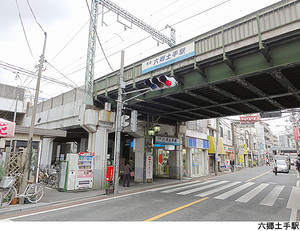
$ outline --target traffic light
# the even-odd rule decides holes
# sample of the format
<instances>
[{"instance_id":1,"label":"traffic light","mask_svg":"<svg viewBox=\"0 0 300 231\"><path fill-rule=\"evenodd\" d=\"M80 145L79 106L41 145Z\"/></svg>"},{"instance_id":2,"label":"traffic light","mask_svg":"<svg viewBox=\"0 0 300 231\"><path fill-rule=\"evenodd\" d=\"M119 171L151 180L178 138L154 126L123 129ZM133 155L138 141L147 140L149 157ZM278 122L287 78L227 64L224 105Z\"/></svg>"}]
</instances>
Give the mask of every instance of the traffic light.
<instances>
[{"instance_id":1,"label":"traffic light","mask_svg":"<svg viewBox=\"0 0 300 231\"><path fill-rule=\"evenodd\" d=\"M124 128L128 126L129 126L130 122L129 123L130 116L128 115L122 115L121 118L121 126Z\"/></svg>"},{"instance_id":2,"label":"traffic light","mask_svg":"<svg viewBox=\"0 0 300 231\"><path fill-rule=\"evenodd\" d=\"M152 90L156 90L168 88L173 87L177 85L177 82L174 77L169 77L165 75L162 75L158 77L153 77L152 79L148 79L144 82L146 86L147 86Z\"/></svg>"}]
</instances>

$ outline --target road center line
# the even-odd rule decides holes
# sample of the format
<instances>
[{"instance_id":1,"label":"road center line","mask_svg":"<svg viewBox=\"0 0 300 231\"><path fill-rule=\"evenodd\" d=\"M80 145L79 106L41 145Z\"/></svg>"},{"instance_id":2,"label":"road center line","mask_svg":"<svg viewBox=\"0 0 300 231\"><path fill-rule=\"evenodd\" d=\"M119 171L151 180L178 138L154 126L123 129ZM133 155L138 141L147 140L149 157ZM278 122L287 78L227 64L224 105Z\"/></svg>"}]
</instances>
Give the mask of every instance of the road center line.
<instances>
[{"instance_id":1,"label":"road center line","mask_svg":"<svg viewBox=\"0 0 300 231\"><path fill-rule=\"evenodd\" d=\"M252 178L244 182L249 182L264 175L272 171L272 169L258 176Z\"/></svg>"},{"instance_id":2,"label":"road center line","mask_svg":"<svg viewBox=\"0 0 300 231\"><path fill-rule=\"evenodd\" d=\"M146 222L150 222L158 219L165 216L180 210L188 207L203 201L209 198L210 197L207 197L203 198L199 200L193 202L182 206L172 210L166 212L156 216L148 219L144 221Z\"/></svg>"}]
</instances>

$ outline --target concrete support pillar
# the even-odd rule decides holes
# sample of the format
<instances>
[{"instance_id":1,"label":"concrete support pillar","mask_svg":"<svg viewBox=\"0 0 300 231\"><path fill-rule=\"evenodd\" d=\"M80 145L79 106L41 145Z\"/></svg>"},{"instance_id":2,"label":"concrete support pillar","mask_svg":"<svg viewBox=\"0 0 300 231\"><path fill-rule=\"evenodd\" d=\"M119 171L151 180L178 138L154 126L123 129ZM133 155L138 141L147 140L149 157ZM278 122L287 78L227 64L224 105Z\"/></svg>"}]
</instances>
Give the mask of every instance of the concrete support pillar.
<instances>
[{"instance_id":1,"label":"concrete support pillar","mask_svg":"<svg viewBox=\"0 0 300 231\"><path fill-rule=\"evenodd\" d=\"M53 148L53 138L44 138L42 142L43 142L41 150L40 163L40 165L45 166L50 166L51 164Z\"/></svg>"},{"instance_id":2,"label":"concrete support pillar","mask_svg":"<svg viewBox=\"0 0 300 231\"><path fill-rule=\"evenodd\" d=\"M144 180L144 165L145 147L145 138L135 138L134 141L135 162L135 176L134 178L135 182L143 182Z\"/></svg>"},{"instance_id":3,"label":"concrete support pillar","mask_svg":"<svg viewBox=\"0 0 300 231\"><path fill-rule=\"evenodd\" d=\"M96 132L94 133L89 133L88 146L88 151L90 152L94 152L95 156L94 157L94 163L93 182L93 188L96 189L101 189L104 184L106 171L105 173L107 157L108 136L107 127L103 126L98 126Z\"/></svg>"},{"instance_id":4,"label":"concrete support pillar","mask_svg":"<svg viewBox=\"0 0 300 231\"><path fill-rule=\"evenodd\" d=\"M169 159L169 177L173 179L182 179L183 177L181 166L183 165L182 159L181 152L179 149L179 146L176 146L176 150L172 151L168 151L170 152Z\"/></svg>"},{"instance_id":5,"label":"concrete support pillar","mask_svg":"<svg viewBox=\"0 0 300 231\"><path fill-rule=\"evenodd\" d=\"M81 138L80 145L80 147L79 152L86 152L88 148L88 138Z\"/></svg>"},{"instance_id":6,"label":"concrete support pillar","mask_svg":"<svg viewBox=\"0 0 300 231\"><path fill-rule=\"evenodd\" d=\"M192 152L190 148L187 148L187 175L188 177L192 177Z\"/></svg>"}]
</instances>

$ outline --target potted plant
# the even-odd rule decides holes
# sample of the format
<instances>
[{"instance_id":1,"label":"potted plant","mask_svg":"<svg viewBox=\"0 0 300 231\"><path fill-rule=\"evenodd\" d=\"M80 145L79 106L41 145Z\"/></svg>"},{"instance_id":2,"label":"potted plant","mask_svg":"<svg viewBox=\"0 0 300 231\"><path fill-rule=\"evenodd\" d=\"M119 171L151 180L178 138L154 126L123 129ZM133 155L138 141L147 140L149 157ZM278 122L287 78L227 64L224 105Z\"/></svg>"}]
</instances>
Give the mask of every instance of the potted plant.
<instances>
[{"instance_id":1,"label":"potted plant","mask_svg":"<svg viewBox=\"0 0 300 231\"><path fill-rule=\"evenodd\" d=\"M112 182L113 181L108 181L104 184L103 188L105 189L107 195L115 193L114 192L114 188Z\"/></svg>"}]
</instances>

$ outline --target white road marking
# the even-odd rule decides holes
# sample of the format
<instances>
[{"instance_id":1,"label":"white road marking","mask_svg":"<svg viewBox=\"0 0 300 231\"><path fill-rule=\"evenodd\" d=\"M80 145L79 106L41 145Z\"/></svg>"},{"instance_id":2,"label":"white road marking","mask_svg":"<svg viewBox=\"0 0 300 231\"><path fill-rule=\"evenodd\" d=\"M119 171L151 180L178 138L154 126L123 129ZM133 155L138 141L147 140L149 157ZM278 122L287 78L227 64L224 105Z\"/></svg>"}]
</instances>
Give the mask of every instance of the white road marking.
<instances>
[{"instance_id":1,"label":"white road marking","mask_svg":"<svg viewBox=\"0 0 300 231\"><path fill-rule=\"evenodd\" d=\"M249 201L255 196L268 186L270 184L261 183L263 184L261 184L247 193L242 196L236 200L234 201L246 203Z\"/></svg>"},{"instance_id":2,"label":"white road marking","mask_svg":"<svg viewBox=\"0 0 300 231\"><path fill-rule=\"evenodd\" d=\"M199 187L192 189L177 193L177 194L181 195L185 195L199 191L206 189L211 188L218 185L223 184L229 182L227 181L221 181L211 184L200 187Z\"/></svg>"},{"instance_id":3,"label":"white road marking","mask_svg":"<svg viewBox=\"0 0 300 231\"><path fill-rule=\"evenodd\" d=\"M215 180L207 180L209 181L205 181L197 184L185 186L183 187L176 187L178 188L167 190L161 192L163 193L169 193L182 190L182 189L191 188L193 187L202 185L206 184L217 181Z\"/></svg>"},{"instance_id":4,"label":"white road marking","mask_svg":"<svg viewBox=\"0 0 300 231\"><path fill-rule=\"evenodd\" d=\"M245 189L248 187L249 187L255 183L252 182L248 182L238 187L224 193L220 195L215 197L217 199L225 199Z\"/></svg>"},{"instance_id":5,"label":"white road marking","mask_svg":"<svg viewBox=\"0 0 300 231\"><path fill-rule=\"evenodd\" d=\"M297 212L300 208L300 187L292 187L292 191L291 191L287 205L286 209L287 208L288 208L292 209L290 219L290 221L296 221L297 217Z\"/></svg>"},{"instance_id":6,"label":"white road marking","mask_svg":"<svg viewBox=\"0 0 300 231\"><path fill-rule=\"evenodd\" d=\"M152 189L146 190L146 191L150 192L159 191L167 189L179 187L181 186L195 184L201 182L199 181L194 181L190 182L179 184L168 186L160 187Z\"/></svg>"},{"instance_id":7,"label":"white road marking","mask_svg":"<svg viewBox=\"0 0 300 231\"><path fill-rule=\"evenodd\" d=\"M205 197L209 195L220 191L235 185L240 183L240 181L236 181L238 182L233 182L217 188L215 189L210 190L196 195L195 196L201 197Z\"/></svg>"},{"instance_id":8,"label":"white road marking","mask_svg":"<svg viewBox=\"0 0 300 231\"><path fill-rule=\"evenodd\" d=\"M261 201L260 205L270 206L274 206L273 205L283 189L284 189L285 186L281 185L277 185L263 200L264 201Z\"/></svg>"}]
</instances>

